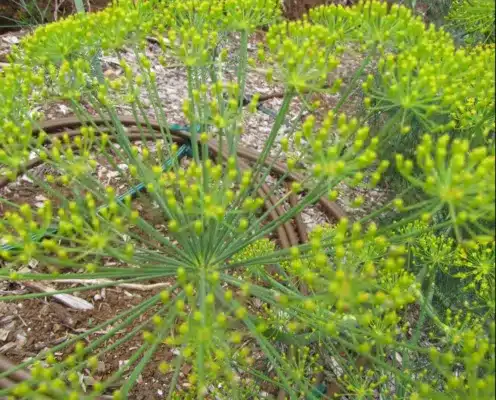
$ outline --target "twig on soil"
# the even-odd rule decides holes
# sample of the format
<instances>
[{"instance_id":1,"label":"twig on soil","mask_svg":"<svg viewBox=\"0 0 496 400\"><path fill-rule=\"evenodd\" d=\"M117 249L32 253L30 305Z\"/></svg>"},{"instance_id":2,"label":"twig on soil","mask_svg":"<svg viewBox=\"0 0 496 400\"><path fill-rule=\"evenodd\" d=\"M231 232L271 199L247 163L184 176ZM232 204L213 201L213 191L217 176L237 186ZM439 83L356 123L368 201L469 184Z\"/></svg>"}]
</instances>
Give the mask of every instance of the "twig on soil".
<instances>
[{"instance_id":1,"label":"twig on soil","mask_svg":"<svg viewBox=\"0 0 496 400\"><path fill-rule=\"evenodd\" d=\"M17 316L22 323L23 325L27 327L28 326L26 322L24 320L20 315L17 315Z\"/></svg>"},{"instance_id":2,"label":"twig on soil","mask_svg":"<svg viewBox=\"0 0 496 400\"><path fill-rule=\"evenodd\" d=\"M50 342L39 342L34 345L35 350L39 351L45 348L49 348L49 347L58 345L64 342L69 339L71 338L68 335L54 340Z\"/></svg>"},{"instance_id":3,"label":"twig on soil","mask_svg":"<svg viewBox=\"0 0 496 400\"><path fill-rule=\"evenodd\" d=\"M147 291L162 288L170 287L170 283L160 283L145 285L140 284L124 283L119 283L117 280L114 287L118 287L126 289L142 291ZM67 283L94 284L98 285L101 284L105 284L114 282L114 281L105 279L94 279L96 280L88 279L59 279L61 280L51 281L49 282L56 283Z\"/></svg>"},{"instance_id":4,"label":"twig on soil","mask_svg":"<svg viewBox=\"0 0 496 400\"><path fill-rule=\"evenodd\" d=\"M86 300L67 294L54 294L53 297L55 299L59 302L71 308L84 311L90 310L94 309L94 306ZM48 294L57 290L52 287L43 285L43 284L32 282L23 282L24 286L33 291Z\"/></svg>"}]
</instances>

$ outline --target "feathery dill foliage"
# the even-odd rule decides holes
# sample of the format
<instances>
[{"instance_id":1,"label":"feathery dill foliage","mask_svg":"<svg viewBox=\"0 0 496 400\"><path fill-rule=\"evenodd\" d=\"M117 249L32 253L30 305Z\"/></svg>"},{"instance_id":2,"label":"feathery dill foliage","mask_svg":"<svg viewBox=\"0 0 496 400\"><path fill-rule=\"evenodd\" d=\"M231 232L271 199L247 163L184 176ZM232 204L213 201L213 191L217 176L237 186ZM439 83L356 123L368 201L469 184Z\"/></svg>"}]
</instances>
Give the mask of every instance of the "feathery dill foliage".
<instances>
[{"instance_id":1,"label":"feathery dill foliage","mask_svg":"<svg viewBox=\"0 0 496 400\"><path fill-rule=\"evenodd\" d=\"M74 16L39 28L12 53L12 63L0 73L0 174L13 182L24 172L48 198L40 208L0 199L8 208L0 223L4 264L0 276L11 281L107 278L117 282L173 281L170 289L144 299L140 304L19 365L30 368L32 378L0 393L15 398L93 399L120 381L122 386L112 392L114 399L126 399L144 368L172 348L177 350L172 360L163 359L158 368L170 380L168 398L257 398L265 385L284 390L289 398L302 398L313 392L317 373L334 371L340 394L365 399L381 394L385 398L489 399L494 397L494 174L494 48L474 51L456 49L448 33L425 25L406 8L377 2L362 2L350 8L328 6L315 9L303 22L279 22L278 0L152 1L121 0L100 13ZM358 221L342 218L334 227L317 227L306 243L283 250L264 238L323 196L336 199L338 183L377 185L391 161L379 159L378 152L392 137L408 137L414 118L422 124L423 134L417 149L395 157L398 170L412 185L426 194L423 201L407 207L401 197ZM257 95L243 108L247 73L252 67L264 71L267 81L283 83L286 92L258 161L249 166L237 155L245 115L257 111ZM192 148L189 165L178 161L181 151L157 91L156 75L145 51L148 35L159 39L164 64L171 57L185 64L189 94L183 103ZM295 207L270 222L259 190L270 174L266 166L279 142L277 157L303 178L291 186L292 193L303 193ZM134 207L130 194L125 196L98 180L95 172L100 159L106 159L130 187L142 182L168 228L165 233ZM64 99L82 123L80 136L69 132L54 137L39 129L43 116L32 109L39 103ZM437 271L458 279L472 298L441 315L432 307L432 287ZM299 97L309 104L311 93L335 93L340 99L334 110L308 104L309 118L279 136L292 102ZM102 380L97 376L98 359L138 336L141 343L129 360ZM364 53L364 64L349 83L330 78L346 48L354 44ZM234 82L223 81L218 74L227 59L227 50L220 48L220 38L235 31L241 39ZM123 74L116 78L95 79L88 60L99 51L118 57ZM339 111L354 92L364 89L366 115L345 115ZM248 36L259 26L271 26L257 53L258 61L248 57ZM116 105L128 104L137 121L133 133L119 121ZM374 218L392 207L398 211L397 221L389 226L376 225ZM24 168L35 156L51 168L42 178ZM137 68L128 64L118 50L124 45L137 56ZM191 365L187 386L176 386L183 364ZM90 372L97 380L90 388L81 386L78 374ZM148 99L158 125L153 130L142 99ZM0 301L15 301L47 294L1 296ZM23 273L21 267L34 258L39 270ZM444 209L450 218L437 224L431 216ZM378 80L364 73L367 63L377 66ZM370 130L366 121L379 114L380 126ZM131 141L132 135L153 146L140 148ZM452 238L439 236L440 229L454 233ZM89 108L106 121L97 124ZM209 142L222 150L209 154ZM84 289L77 286L62 292L77 292ZM85 342L96 331L105 332Z\"/></svg>"},{"instance_id":2,"label":"feathery dill foliage","mask_svg":"<svg viewBox=\"0 0 496 400\"><path fill-rule=\"evenodd\" d=\"M458 0L453 2L448 17L448 19L452 27L463 31L468 43L494 43L495 39L495 18L496 6L494 1L490 0L478 0L472 1Z\"/></svg>"}]
</instances>

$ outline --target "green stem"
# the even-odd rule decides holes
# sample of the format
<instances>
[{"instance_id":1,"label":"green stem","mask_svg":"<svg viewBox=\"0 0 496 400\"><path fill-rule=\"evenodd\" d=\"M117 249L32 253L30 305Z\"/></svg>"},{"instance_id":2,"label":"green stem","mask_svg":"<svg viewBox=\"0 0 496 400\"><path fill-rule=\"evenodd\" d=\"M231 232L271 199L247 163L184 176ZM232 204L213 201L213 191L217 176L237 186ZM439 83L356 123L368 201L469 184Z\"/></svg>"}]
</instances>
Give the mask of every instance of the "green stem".
<instances>
[{"instance_id":1,"label":"green stem","mask_svg":"<svg viewBox=\"0 0 496 400\"><path fill-rule=\"evenodd\" d=\"M198 148L197 129L196 106L193 93L195 80L194 77L194 71L192 67L187 67L187 74L188 92L192 107L193 107L193 114L190 129L192 150L194 159L198 166L200 165L200 161Z\"/></svg>"},{"instance_id":2,"label":"green stem","mask_svg":"<svg viewBox=\"0 0 496 400\"><path fill-rule=\"evenodd\" d=\"M147 365L152 357L155 353L159 345L162 344L163 337L170 328L169 324L173 322L176 316L177 312L175 308L170 309L169 317L167 323L163 324L155 335L155 339L151 345L149 345L148 349L138 364L134 369L132 373L126 380L126 383L122 387L121 391L124 398L128 398L128 394L134 385L139 376L143 370ZM134 355L134 360L130 359L126 364L131 365L139 356L147 345L143 345Z\"/></svg>"},{"instance_id":3,"label":"green stem","mask_svg":"<svg viewBox=\"0 0 496 400\"><path fill-rule=\"evenodd\" d=\"M367 66L372 58L373 51L364 59L359 69L356 71L346 91L340 99L334 110L335 113L338 113L343 105L349 97L354 90L355 89L355 85L358 80L361 76Z\"/></svg>"},{"instance_id":4,"label":"green stem","mask_svg":"<svg viewBox=\"0 0 496 400\"><path fill-rule=\"evenodd\" d=\"M301 212L304 208L310 204L314 204L327 190L324 184L318 184L312 191L299 202L296 206L292 207L285 213L281 216L265 225L258 233L249 238L247 242L238 241L229 246L228 250L216 261L214 265L219 262L228 258L245 246L265 236L286 222L290 221L293 217Z\"/></svg>"},{"instance_id":5,"label":"green stem","mask_svg":"<svg viewBox=\"0 0 496 400\"><path fill-rule=\"evenodd\" d=\"M180 355L174 360L174 372L173 376L169 385L169 391L167 396L167 400L171 400L176 389L176 385L181 371L181 366L184 360L184 356Z\"/></svg>"},{"instance_id":6,"label":"green stem","mask_svg":"<svg viewBox=\"0 0 496 400\"><path fill-rule=\"evenodd\" d=\"M238 82L240 90L240 98L239 107L242 107L244 98L246 84L247 68L247 56L248 38L248 34L246 30L242 30L241 33L239 54L238 73Z\"/></svg>"},{"instance_id":7,"label":"green stem","mask_svg":"<svg viewBox=\"0 0 496 400\"><path fill-rule=\"evenodd\" d=\"M417 325L415 328L415 331L410 340L409 343L410 346L416 346L420 336L427 314L427 305L431 305L434 292L435 285L434 280L434 273L432 276L428 276L428 284L427 301L423 304ZM409 352L406 347L403 352L403 367L406 371L409 369ZM405 387L400 385L399 390L399 396L401 399L404 395ZM409 262L410 260L410 251L409 253Z\"/></svg>"},{"instance_id":8,"label":"green stem","mask_svg":"<svg viewBox=\"0 0 496 400\"><path fill-rule=\"evenodd\" d=\"M254 173L254 177L253 182L258 182L258 176L261 170L264 165L266 160L269 155L270 151L273 147L276 137L285 120L285 118L289 110L289 107L294 96L294 92L290 91L285 93L284 96L283 101L275 120L270 133L265 143L261 154L253 168Z\"/></svg>"}]
</instances>

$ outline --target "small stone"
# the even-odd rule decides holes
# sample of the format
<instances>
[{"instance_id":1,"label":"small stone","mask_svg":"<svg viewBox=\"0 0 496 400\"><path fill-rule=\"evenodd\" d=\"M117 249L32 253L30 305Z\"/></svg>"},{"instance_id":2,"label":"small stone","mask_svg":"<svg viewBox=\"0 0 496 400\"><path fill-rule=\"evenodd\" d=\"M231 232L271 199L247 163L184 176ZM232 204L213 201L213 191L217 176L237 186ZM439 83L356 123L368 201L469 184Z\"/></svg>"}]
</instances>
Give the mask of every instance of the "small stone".
<instances>
[{"instance_id":1,"label":"small stone","mask_svg":"<svg viewBox=\"0 0 496 400\"><path fill-rule=\"evenodd\" d=\"M104 362L100 361L99 361L97 366L97 370L98 372L103 373L106 371L106 367Z\"/></svg>"}]
</instances>

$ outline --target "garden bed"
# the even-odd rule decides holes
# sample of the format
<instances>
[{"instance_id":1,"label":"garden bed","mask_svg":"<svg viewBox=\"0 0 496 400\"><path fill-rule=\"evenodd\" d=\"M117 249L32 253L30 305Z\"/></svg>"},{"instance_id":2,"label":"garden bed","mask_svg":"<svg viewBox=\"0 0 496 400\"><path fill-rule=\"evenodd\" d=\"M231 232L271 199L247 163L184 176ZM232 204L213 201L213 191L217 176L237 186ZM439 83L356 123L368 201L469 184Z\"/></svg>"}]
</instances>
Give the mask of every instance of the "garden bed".
<instances>
[{"instance_id":1,"label":"garden bed","mask_svg":"<svg viewBox=\"0 0 496 400\"><path fill-rule=\"evenodd\" d=\"M0 394L21 399L41 394L57 397L91 398L247 400L254 398L390 398L493 398L494 373L494 331L494 263L494 155L490 145L495 92L486 83L494 81L494 46L459 51L448 33L429 28L407 8L376 2L314 10L307 20L279 24L279 0L225 0L211 1L196 9L196 3L122 3L101 13L90 13L37 30L11 57L3 57L0 92L1 106L0 181L0 350L14 365L0 359ZM409 186L396 194L382 181L392 169ZM24 31L0 36L0 53L19 43ZM445 302L446 282L455 284L457 298ZM476 113L458 106L469 98ZM462 82L468 82L463 93L453 90ZM317 1L298 3L304 9Z\"/></svg>"}]
</instances>

